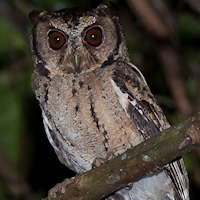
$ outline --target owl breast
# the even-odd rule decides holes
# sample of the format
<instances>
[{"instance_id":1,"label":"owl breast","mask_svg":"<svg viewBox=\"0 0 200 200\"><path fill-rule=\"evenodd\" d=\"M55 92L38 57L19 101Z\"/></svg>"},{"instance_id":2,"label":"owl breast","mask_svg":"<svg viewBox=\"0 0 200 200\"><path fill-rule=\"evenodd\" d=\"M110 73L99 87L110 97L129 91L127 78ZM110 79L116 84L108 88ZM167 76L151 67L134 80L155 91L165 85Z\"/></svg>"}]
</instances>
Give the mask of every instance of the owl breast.
<instances>
[{"instance_id":1,"label":"owl breast","mask_svg":"<svg viewBox=\"0 0 200 200\"><path fill-rule=\"evenodd\" d=\"M111 69L106 71L100 68L87 74L83 74L78 76L74 75L56 75L48 79L39 77L41 87L37 90L46 90L37 92L45 95L38 97L42 108L46 132L49 139L60 159L65 165L79 173L86 171L91 169L95 158L101 158L106 159L111 155L116 156L124 152L128 149L140 143L143 139L137 132L131 122L130 119L120 104L113 86L112 74L114 66L109 66ZM33 76L37 76L36 72ZM38 81L36 77L34 80Z\"/></svg>"}]
</instances>

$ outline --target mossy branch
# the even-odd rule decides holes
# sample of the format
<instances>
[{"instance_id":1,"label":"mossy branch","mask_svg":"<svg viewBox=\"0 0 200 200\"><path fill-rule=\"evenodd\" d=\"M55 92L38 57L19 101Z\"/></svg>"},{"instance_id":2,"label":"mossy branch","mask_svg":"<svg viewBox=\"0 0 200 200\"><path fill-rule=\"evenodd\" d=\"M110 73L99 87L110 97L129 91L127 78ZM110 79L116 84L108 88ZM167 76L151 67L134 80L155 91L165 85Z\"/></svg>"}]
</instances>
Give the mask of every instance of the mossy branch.
<instances>
[{"instance_id":1,"label":"mossy branch","mask_svg":"<svg viewBox=\"0 0 200 200\"><path fill-rule=\"evenodd\" d=\"M200 112L185 121L162 132L131 149L119 156L102 165L87 172L82 174L76 175L72 182L66 186L65 193L57 192L57 196L55 200L61 199L64 200L89 200L87 199L94 200L101 199L106 196L124 187L131 182L136 181L149 174L157 173L162 170L164 165L179 157L183 154L191 151L195 149L200 146ZM47 196L46 198L42 200L48 200Z\"/></svg>"}]
</instances>

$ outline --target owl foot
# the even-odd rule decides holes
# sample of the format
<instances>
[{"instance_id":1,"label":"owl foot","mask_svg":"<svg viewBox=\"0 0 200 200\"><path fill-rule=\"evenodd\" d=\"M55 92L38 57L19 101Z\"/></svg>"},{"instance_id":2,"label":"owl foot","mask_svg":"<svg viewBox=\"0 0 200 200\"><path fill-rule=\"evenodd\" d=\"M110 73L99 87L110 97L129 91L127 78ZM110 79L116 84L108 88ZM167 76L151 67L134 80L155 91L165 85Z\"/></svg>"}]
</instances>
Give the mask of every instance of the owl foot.
<instances>
[{"instance_id":1,"label":"owl foot","mask_svg":"<svg viewBox=\"0 0 200 200\"><path fill-rule=\"evenodd\" d=\"M48 195L48 199L51 200L52 198L56 198L57 197L57 193L58 193L60 197L61 195L61 194L65 193L65 187L69 184L71 183L73 178L72 179L66 178L63 182L56 184L53 188L49 190Z\"/></svg>"},{"instance_id":2,"label":"owl foot","mask_svg":"<svg viewBox=\"0 0 200 200\"><path fill-rule=\"evenodd\" d=\"M99 166L107 161L107 159L98 157L96 158L95 158L92 164L92 168L99 167Z\"/></svg>"},{"instance_id":3,"label":"owl foot","mask_svg":"<svg viewBox=\"0 0 200 200\"><path fill-rule=\"evenodd\" d=\"M131 190L133 186L133 182L130 182L130 184L129 182L125 188L128 190Z\"/></svg>"},{"instance_id":4,"label":"owl foot","mask_svg":"<svg viewBox=\"0 0 200 200\"><path fill-rule=\"evenodd\" d=\"M107 156L108 157L104 158L99 157L95 158L92 164L92 168L97 167L98 167L102 164L109 161L110 160L115 157L114 153L110 152Z\"/></svg>"}]
</instances>

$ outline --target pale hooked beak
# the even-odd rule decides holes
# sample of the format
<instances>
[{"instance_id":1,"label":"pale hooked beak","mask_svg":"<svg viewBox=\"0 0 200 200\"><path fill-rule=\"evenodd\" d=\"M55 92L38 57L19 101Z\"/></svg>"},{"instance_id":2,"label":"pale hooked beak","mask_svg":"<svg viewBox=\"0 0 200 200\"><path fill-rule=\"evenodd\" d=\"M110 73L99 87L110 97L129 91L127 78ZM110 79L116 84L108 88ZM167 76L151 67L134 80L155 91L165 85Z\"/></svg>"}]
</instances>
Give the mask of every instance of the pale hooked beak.
<instances>
[{"instance_id":1,"label":"pale hooked beak","mask_svg":"<svg viewBox=\"0 0 200 200\"><path fill-rule=\"evenodd\" d=\"M73 62L76 72L80 72L80 67L81 59L78 55L74 55L74 59Z\"/></svg>"}]
</instances>

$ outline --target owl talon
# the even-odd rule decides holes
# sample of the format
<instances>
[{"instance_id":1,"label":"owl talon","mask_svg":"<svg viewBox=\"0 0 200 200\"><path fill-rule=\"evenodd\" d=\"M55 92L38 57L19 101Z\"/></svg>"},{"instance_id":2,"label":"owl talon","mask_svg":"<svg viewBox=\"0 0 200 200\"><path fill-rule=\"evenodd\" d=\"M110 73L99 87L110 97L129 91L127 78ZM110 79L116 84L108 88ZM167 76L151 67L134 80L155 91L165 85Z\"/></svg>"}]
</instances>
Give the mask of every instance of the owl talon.
<instances>
[{"instance_id":1,"label":"owl talon","mask_svg":"<svg viewBox=\"0 0 200 200\"><path fill-rule=\"evenodd\" d=\"M92 164L92 168L99 167L99 166L107 161L107 159L98 157L96 158L95 158Z\"/></svg>"},{"instance_id":2,"label":"owl talon","mask_svg":"<svg viewBox=\"0 0 200 200\"><path fill-rule=\"evenodd\" d=\"M48 194L48 198L49 200L53 198L56 198L58 195L61 196L61 194L65 193L65 187L72 182L72 179L70 179L66 178L63 182L56 184L53 188L49 190Z\"/></svg>"},{"instance_id":3,"label":"owl talon","mask_svg":"<svg viewBox=\"0 0 200 200\"><path fill-rule=\"evenodd\" d=\"M111 152L106 156L108 157L104 158L99 157L95 158L92 164L92 168L97 167L98 167L102 164L109 161L110 160L115 157L114 153L112 152Z\"/></svg>"},{"instance_id":4,"label":"owl talon","mask_svg":"<svg viewBox=\"0 0 200 200\"><path fill-rule=\"evenodd\" d=\"M113 159L115 156L116 155L112 152L109 152L106 159L107 161Z\"/></svg>"},{"instance_id":5,"label":"owl talon","mask_svg":"<svg viewBox=\"0 0 200 200\"><path fill-rule=\"evenodd\" d=\"M131 182L127 184L126 188L127 190L131 190L133 186L133 182Z\"/></svg>"}]
</instances>

